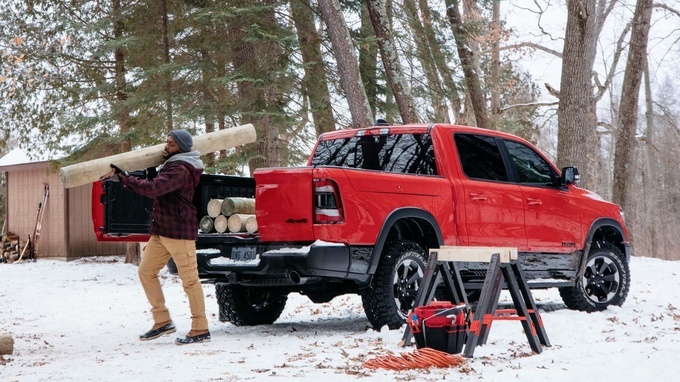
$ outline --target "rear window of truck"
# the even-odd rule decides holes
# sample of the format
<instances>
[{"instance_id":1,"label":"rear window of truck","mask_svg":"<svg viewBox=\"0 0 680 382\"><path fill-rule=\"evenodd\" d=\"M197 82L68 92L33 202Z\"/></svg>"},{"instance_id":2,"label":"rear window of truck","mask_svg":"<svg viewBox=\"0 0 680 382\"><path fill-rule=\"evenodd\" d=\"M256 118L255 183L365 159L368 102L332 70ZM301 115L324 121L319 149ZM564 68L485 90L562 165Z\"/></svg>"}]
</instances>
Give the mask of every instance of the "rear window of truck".
<instances>
[{"instance_id":1,"label":"rear window of truck","mask_svg":"<svg viewBox=\"0 0 680 382\"><path fill-rule=\"evenodd\" d=\"M393 134L391 135L369 135L356 137L326 140L320 141L313 156L312 161L312 166L332 166L410 174L437 175L434 151L430 134Z\"/></svg>"}]
</instances>

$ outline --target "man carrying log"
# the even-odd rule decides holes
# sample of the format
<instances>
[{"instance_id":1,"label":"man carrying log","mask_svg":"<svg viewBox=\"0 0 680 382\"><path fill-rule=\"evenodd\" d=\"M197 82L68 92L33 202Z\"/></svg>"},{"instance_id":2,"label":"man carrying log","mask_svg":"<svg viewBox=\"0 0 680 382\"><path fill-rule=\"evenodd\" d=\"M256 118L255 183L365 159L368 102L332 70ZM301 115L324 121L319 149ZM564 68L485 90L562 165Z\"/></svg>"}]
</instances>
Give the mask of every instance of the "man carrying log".
<instances>
[{"instance_id":1,"label":"man carrying log","mask_svg":"<svg viewBox=\"0 0 680 382\"><path fill-rule=\"evenodd\" d=\"M190 134L184 130L174 130L169 133L163 153L164 163L157 175L150 179L141 179L129 176L128 172L112 164L113 172L108 176L114 180L120 180L124 188L153 199L151 238L144 248L138 271L140 280L152 309L154 324L150 330L139 337L143 341L152 340L176 331L165 303L164 297L158 274L171 257L177 266L178 272L189 301L192 321L191 330L185 337L176 339L176 344L181 345L202 342L209 342L211 338L206 317L204 296L197 269L195 241L198 233L197 212L192 202L195 188L203 171L203 165L198 151L191 151L193 140Z\"/></svg>"}]
</instances>

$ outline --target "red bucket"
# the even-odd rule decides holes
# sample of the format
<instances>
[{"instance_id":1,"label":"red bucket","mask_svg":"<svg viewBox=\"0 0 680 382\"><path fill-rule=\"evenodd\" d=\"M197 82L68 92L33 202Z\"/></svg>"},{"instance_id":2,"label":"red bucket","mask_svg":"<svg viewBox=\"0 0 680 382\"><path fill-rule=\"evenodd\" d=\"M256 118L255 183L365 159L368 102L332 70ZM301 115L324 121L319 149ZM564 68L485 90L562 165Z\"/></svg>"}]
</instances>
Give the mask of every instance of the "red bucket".
<instances>
[{"instance_id":1,"label":"red bucket","mask_svg":"<svg viewBox=\"0 0 680 382\"><path fill-rule=\"evenodd\" d=\"M427 305L414 308L408 317L408 323L415 340L417 348L427 347L453 354L461 353L468 329L467 321L466 317L467 313L467 309L466 305L454 305L446 301L434 301Z\"/></svg>"}]
</instances>

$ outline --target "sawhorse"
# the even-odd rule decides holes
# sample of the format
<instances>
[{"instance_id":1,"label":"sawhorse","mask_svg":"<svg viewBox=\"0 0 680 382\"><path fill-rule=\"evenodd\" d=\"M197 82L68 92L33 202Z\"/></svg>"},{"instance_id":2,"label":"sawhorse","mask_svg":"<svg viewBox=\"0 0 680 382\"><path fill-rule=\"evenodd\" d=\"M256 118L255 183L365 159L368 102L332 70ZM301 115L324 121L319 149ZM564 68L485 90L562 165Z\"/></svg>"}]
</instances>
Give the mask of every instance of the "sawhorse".
<instances>
[{"instance_id":1,"label":"sawhorse","mask_svg":"<svg viewBox=\"0 0 680 382\"><path fill-rule=\"evenodd\" d=\"M520 320L533 352L542 353L541 345L549 348L550 344L539 313L523 273L517 262L517 249L506 247L461 247L445 246L438 249L431 250L414 306L427 305L434 297L441 276L449 299L457 304L465 304L469 306L464 285L457 267L456 262L488 262L489 264L478 303L471 320L463 355L472 358L476 345L485 345L493 320ZM511 295L515 309L496 310L503 285L503 279ZM411 344L411 332L408 324L402 342L405 346Z\"/></svg>"}]
</instances>

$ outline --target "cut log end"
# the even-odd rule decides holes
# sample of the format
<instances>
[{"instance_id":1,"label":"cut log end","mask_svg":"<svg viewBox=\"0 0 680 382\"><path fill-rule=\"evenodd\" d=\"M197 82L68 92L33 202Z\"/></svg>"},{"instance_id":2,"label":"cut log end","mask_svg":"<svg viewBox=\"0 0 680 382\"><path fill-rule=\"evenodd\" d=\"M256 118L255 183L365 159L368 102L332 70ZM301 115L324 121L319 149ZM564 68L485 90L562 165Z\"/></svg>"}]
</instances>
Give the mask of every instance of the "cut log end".
<instances>
[{"instance_id":1,"label":"cut log end","mask_svg":"<svg viewBox=\"0 0 680 382\"><path fill-rule=\"evenodd\" d=\"M228 227L228 221L227 217L223 215L218 215L214 220L214 227L215 231L219 233L223 233L227 231Z\"/></svg>"},{"instance_id":2,"label":"cut log end","mask_svg":"<svg viewBox=\"0 0 680 382\"><path fill-rule=\"evenodd\" d=\"M228 228L231 233L238 233L247 231L246 227L246 223L247 219L254 216L249 214L234 214L229 217L228 222Z\"/></svg>"},{"instance_id":3,"label":"cut log end","mask_svg":"<svg viewBox=\"0 0 680 382\"><path fill-rule=\"evenodd\" d=\"M223 203L223 199L211 199L208 203L206 207L208 216L212 218L216 218L221 212L221 207Z\"/></svg>"},{"instance_id":4,"label":"cut log end","mask_svg":"<svg viewBox=\"0 0 680 382\"><path fill-rule=\"evenodd\" d=\"M246 221L246 231L249 233L254 233L258 232L259 229L257 221L255 215L251 215Z\"/></svg>"},{"instance_id":5,"label":"cut log end","mask_svg":"<svg viewBox=\"0 0 680 382\"><path fill-rule=\"evenodd\" d=\"M203 233L209 233L214 232L214 225L213 218L209 216L206 216L202 217L199 223L199 227Z\"/></svg>"},{"instance_id":6,"label":"cut log end","mask_svg":"<svg viewBox=\"0 0 680 382\"><path fill-rule=\"evenodd\" d=\"M5 355L11 355L13 354L13 350L14 342L13 337L10 335L0 335L0 354Z\"/></svg>"}]
</instances>

